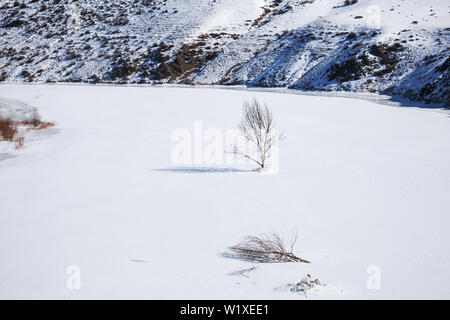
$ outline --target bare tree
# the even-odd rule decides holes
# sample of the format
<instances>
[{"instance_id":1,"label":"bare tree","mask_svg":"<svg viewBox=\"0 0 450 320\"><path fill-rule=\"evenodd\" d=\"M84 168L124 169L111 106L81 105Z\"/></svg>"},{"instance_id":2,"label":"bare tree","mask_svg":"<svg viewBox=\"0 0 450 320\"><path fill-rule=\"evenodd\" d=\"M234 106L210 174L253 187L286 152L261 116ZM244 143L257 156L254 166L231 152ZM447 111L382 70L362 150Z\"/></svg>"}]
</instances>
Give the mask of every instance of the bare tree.
<instances>
[{"instance_id":1,"label":"bare tree","mask_svg":"<svg viewBox=\"0 0 450 320\"><path fill-rule=\"evenodd\" d=\"M267 161L270 157L272 148L281 140L284 138L284 134L274 128L273 116L266 104L262 106L255 98L250 102L244 100L243 109L243 116L239 125L238 128L240 132L246 140L252 144L256 149L255 153L245 151L241 149L236 145L233 145L233 153L248 159L258 164L262 170L265 168Z\"/></svg>"},{"instance_id":2,"label":"bare tree","mask_svg":"<svg viewBox=\"0 0 450 320\"><path fill-rule=\"evenodd\" d=\"M295 233L287 246L277 232L272 232L267 234L263 233L258 236L248 236L244 238L242 242L229 248L236 257L244 260L268 263L269 262L299 262L310 263L309 261L294 255L293 248L297 240L297 233Z\"/></svg>"}]
</instances>

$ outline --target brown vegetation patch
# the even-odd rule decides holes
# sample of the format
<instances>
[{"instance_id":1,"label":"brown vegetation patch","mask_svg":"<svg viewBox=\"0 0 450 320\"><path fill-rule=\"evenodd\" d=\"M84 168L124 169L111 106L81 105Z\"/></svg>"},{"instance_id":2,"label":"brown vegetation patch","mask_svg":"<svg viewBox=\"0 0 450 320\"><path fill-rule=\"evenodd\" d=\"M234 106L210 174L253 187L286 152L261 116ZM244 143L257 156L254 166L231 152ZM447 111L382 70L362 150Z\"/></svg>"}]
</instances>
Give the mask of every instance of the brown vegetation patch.
<instances>
[{"instance_id":1,"label":"brown vegetation patch","mask_svg":"<svg viewBox=\"0 0 450 320\"><path fill-rule=\"evenodd\" d=\"M173 59L166 55L162 55L162 52L159 48L156 53L157 60L160 64L156 69L151 72L153 79L158 80L166 79L170 82L180 81L185 83L189 83L191 82L189 78L193 73L200 70L202 66L206 65L210 61L218 56L219 52L205 50L206 41L204 41L204 36L197 41L191 44L183 44L179 50L174 54Z\"/></svg>"},{"instance_id":2,"label":"brown vegetation patch","mask_svg":"<svg viewBox=\"0 0 450 320\"><path fill-rule=\"evenodd\" d=\"M25 139L24 136L19 133L19 126L24 126L27 132L31 130L42 130L51 127L55 126L55 122L50 122L42 121L40 116L38 112L34 111L27 119L19 121L13 120L9 118L4 118L0 117L0 141L5 141L14 142L17 150L23 147Z\"/></svg>"},{"instance_id":3,"label":"brown vegetation patch","mask_svg":"<svg viewBox=\"0 0 450 320\"><path fill-rule=\"evenodd\" d=\"M13 140L15 136L18 132L17 125L17 123L11 119L7 118L0 118L0 140L9 141L13 141Z\"/></svg>"}]
</instances>

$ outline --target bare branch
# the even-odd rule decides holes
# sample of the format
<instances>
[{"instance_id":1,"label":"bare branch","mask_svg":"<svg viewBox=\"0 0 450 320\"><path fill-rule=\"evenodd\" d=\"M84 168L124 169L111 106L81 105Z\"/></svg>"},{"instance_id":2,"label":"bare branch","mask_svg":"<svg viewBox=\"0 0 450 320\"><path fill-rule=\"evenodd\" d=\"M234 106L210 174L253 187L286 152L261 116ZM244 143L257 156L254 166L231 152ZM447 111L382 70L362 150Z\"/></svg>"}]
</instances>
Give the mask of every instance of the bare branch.
<instances>
[{"instance_id":1,"label":"bare branch","mask_svg":"<svg viewBox=\"0 0 450 320\"><path fill-rule=\"evenodd\" d=\"M249 276L247 274L253 271L257 270L257 269L254 265L253 267L240 270L229 273L228 275L234 276L235 275L239 275L243 276L247 278L249 278Z\"/></svg>"}]
</instances>

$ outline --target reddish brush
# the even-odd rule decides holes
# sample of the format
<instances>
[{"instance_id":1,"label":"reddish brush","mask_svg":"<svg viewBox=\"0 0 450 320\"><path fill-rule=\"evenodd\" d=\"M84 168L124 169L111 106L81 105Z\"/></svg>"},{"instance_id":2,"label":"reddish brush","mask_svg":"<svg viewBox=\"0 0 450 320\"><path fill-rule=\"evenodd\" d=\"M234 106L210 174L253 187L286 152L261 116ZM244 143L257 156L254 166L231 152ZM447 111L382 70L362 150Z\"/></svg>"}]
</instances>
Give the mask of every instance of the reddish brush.
<instances>
[{"instance_id":1,"label":"reddish brush","mask_svg":"<svg viewBox=\"0 0 450 320\"><path fill-rule=\"evenodd\" d=\"M53 122L45 122L41 120L41 118L40 114L36 111L35 111L31 113L31 114L28 118L19 122L22 125L29 126L33 126L29 129L39 130L44 129L51 127L55 125Z\"/></svg>"},{"instance_id":2,"label":"reddish brush","mask_svg":"<svg viewBox=\"0 0 450 320\"><path fill-rule=\"evenodd\" d=\"M17 127L17 123L11 119L7 118L0 118L0 140L13 141L14 137L17 133L18 131Z\"/></svg>"},{"instance_id":3,"label":"reddish brush","mask_svg":"<svg viewBox=\"0 0 450 320\"><path fill-rule=\"evenodd\" d=\"M22 135L18 137L17 136L19 132L18 126L23 126L27 127L26 132L33 130L40 130L52 127L56 124L52 122L45 122L41 120L41 117L37 111L34 111L27 119L20 121L15 121L9 118L0 118L0 140L15 142L16 149L19 149L23 147L25 138Z\"/></svg>"}]
</instances>

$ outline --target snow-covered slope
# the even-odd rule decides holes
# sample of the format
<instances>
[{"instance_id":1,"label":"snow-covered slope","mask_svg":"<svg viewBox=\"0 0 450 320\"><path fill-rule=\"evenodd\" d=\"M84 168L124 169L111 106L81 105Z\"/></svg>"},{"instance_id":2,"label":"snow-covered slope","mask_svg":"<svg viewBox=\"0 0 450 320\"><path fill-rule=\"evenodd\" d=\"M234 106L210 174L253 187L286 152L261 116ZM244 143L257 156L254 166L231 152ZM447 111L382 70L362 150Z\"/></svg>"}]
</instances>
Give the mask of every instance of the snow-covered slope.
<instances>
[{"instance_id":1,"label":"snow-covered slope","mask_svg":"<svg viewBox=\"0 0 450 320\"><path fill-rule=\"evenodd\" d=\"M308 90L335 90L381 92L391 95L403 95L408 99L449 106L449 30L448 25L449 3L445 0L422 1L418 0L375 1L319 0L126 0L111 1L101 0L60 1L24 0L20 1L5 1L0 10L1 29L0 48L0 81L154 83L243 84L254 86L277 86Z\"/></svg>"},{"instance_id":2,"label":"snow-covered slope","mask_svg":"<svg viewBox=\"0 0 450 320\"><path fill-rule=\"evenodd\" d=\"M309 298L431 298L450 299L450 201L450 119L447 113L422 109L385 106L357 99L204 88L177 88L71 85L6 85L0 85L1 104L27 109L16 100L37 108L44 118L57 123L52 131L41 131L7 159L0 153L0 298L77 298L234 299L303 299L303 295L290 292L285 285L298 282L308 273L327 285L307 294ZM202 163L188 167L176 166L171 160L172 149L178 143L171 140L174 130L185 129L194 137L193 122L202 119L205 147L209 145L206 132L211 129L221 132L235 127L240 117L242 100L253 97L268 103L286 136L280 147L280 170L275 176L245 171L242 165L222 166ZM246 235L254 235L275 229L285 238L294 229L300 234L294 252L312 263L252 263L224 257L222 253ZM80 291L66 285L76 266L80 272ZM234 273L253 266L258 268L245 277ZM380 287L367 286L374 274L379 276Z\"/></svg>"}]
</instances>

